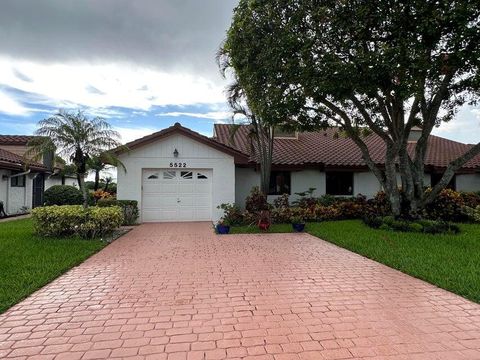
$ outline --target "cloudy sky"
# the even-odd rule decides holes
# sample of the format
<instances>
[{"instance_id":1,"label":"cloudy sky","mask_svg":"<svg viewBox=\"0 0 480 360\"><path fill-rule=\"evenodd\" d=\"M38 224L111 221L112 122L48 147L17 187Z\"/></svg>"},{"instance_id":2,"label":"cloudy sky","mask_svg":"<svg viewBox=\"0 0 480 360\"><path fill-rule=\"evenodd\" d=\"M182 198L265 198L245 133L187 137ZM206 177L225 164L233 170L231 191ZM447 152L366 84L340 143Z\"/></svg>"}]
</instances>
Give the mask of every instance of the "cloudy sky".
<instances>
[{"instance_id":1,"label":"cloudy sky","mask_svg":"<svg viewBox=\"0 0 480 360\"><path fill-rule=\"evenodd\" d=\"M71 109L81 108L90 114L103 116L121 133L124 141L129 141L179 122L206 135L211 135L212 123L229 121L230 117L223 93L226 83L219 74L215 61L215 53L224 36L237 0L42 0L2 0L0 6L0 134L31 134L35 129L35 124L60 108ZM464 142L478 142L480 130L480 110L466 107L460 113L457 120L436 130L437 134Z\"/></svg>"}]
</instances>

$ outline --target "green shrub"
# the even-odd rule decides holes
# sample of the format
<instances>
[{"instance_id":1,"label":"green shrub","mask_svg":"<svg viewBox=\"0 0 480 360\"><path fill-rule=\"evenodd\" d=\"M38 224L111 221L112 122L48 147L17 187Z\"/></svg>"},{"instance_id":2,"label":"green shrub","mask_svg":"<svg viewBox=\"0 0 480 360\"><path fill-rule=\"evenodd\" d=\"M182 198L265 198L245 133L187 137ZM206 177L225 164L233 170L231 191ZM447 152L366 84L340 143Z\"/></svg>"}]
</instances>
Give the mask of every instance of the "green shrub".
<instances>
[{"instance_id":1,"label":"green shrub","mask_svg":"<svg viewBox=\"0 0 480 360\"><path fill-rule=\"evenodd\" d=\"M290 222L289 221L292 215L292 208L286 207L275 207L271 212L271 219L272 223L277 224Z\"/></svg>"},{"instance_id":2,"label":"green shrub","mask_svg":"<svg viewBox=\"0 0 480 360\"><path fill-rule=\"evenodd\" d=\"M337 198L336 197L331 195L326 194L324 195L323 195L317 199L318 204L324 206L330 206L336 203L337 202Z\"/></svg>"},{"instance_id":3,"label":"green shrub","mask_svg":"<svg viewBox=\"0 0 480 360\"><path fill-rule=\"evenodd\" d=\"M381 191L376 194L374 198L367 200L367 204L365 208L365 212L364 216L370 216L380 217L388 215L390 213L391 207L388 199L385 192Z\"/></svg>"},{"instance_id":4,"label":"green shrub","mask_svg":"<svg viewBox=\"0 0 480 360\"><path fill-rule=\"evenodd\" d=\"M478 205L478 206L474 208L472 207L468 207L468 206L464 208L464 212L468 217L471 221L476 222L480 222L480 205Z\"/></svg>"},{"instance_id":5,"label":"green shrub","mask_svg":"<svg viewBox=\"0 0 480 360\"><path fill-rule=\"evenodd\" d=\"M339 219L352 219L361 218L364 216L365 212L366 203L358 202L355 200L351 200L349 201L345 201L339 202L333 205L338 211L339 215Z\"/></svg>"},{"instance_id":6,"label":"green shrub","mask_svg":"<svg viewBox=\"0 0 480 360\"><path fill-rule=\"evenodd\" d=\"M45 205L49 206L56 205L79 205L83 203L83 199L82 192L77 188L73 186L63 185L54 185L46 190L44 193L44 199Z\"/></svg>"},{"instance_id":7,"label":"green shrub","mask_svg":"<svg viewBox=\"0 0 480 360\"><path fill-rule=\"evenodd\" d=\"M363 220L366 225L372 228L377 229L384 225L384 222L382 218L377 216L366 216Z\"/></svg>"},{"instance_id":8,"label":"green shrub","mask_svg":"<svg viewBox=\"0 0 480 360\"><path fill-rule=\"evenodd\" d=\"M243 223L243 216L241 211L239 207L235 204L233 204L225 203L220 205L216 208L223 210L224 213L222 219L223 224L228 225L234 226L237 225L242 225Z\"/></svg>"},{"instance_id":9,"label":"green shrub","mask_svg":"<svg viewBox=\"0 0 480 360\"><path fill-rule=\"evenodd\" d=\"M274 207L274 208L279 209L284 208L288 208L290 207L289 200L289 195L287 194L282 194L282 195L276 198L273 203Z\"/></svg>"},{"instance_id":10,"label":"green shrub","mask_svg":"<svg viewBox=\"0 0 480 360\"><path fill-rule=\"evenodd\" d=\"M313 216L314 220L317 221L323 221L336 220L340 218L340 214L339 209L334 206L326 206L318 205L312 210L314 211Z\"/></svg>"},{"instance_id":11,"label":"green shrub","mask_svg":"<svg viewBox=\"0 0 480 360\"><path fill-rule=\"evenodd\" d=\"M423 226L423 233L436 234L451 233L456 234L460 232L460 228L457 225L449 223L444 221L424 220L420 220L416 222L420 224Z\"/></svg>"},{"instance_id":12,"label":"green shrub","mask_svg":"<svg viewBox=\"0 0 480 360\"><path fill-rule=\"evenodd\" d=\"M427 205L424 211L424 216L429 219L446 221L459 222L467 220L467 217L463 211L462 211L465 205L465 201L461 193L455 191L450 189L443 189L438 195L434 200L434 201ZM427 192L432 190L428 189Z\"/></svg>"},{"instance_id":13,"label":"green shrub","mask_svg":"<svg viewBox=\"0 0 480 360\"><path fill-rule=\"evenodd\" d=\"M460 194L462 198L465 205L466 206L474 209L479 206L480 206L480 192L461 192Z\"/></svg>"},{"instance_id":14,"label":"green shrub","mask_svg":"<svg viewBox=\"0 0 480 360\"><path fill-rule=\"evenodd\" d=\"M79 205L65 205L63 206L52 206L37 208L32 211L32 217L35 231L38 235L50 237L58 237L79 236L83 238L95 238L110 233L121 225L123 221L122 208L115 206L106 208L94 207L84 208Z\"/></svg>"},{"instance_id":15,"label":"green shrub","mask_svg":"<svg viewBox=\"0 0 480 360\"><path fill-rule=\"evenodd\" d=\"M248 197L247 195L245 207L247 211L253 213L257 213L264 210L269 210L269 205L267 202L267 197L260 191L259 187L253 187L250 193Z\"/></svg>"},{"instance_id":16,"label":"green shrub","mask_svg":"<svg viewBox=\"0 0 480 360\"><path fill-rule=\"evenodd\" d=\"M456 225L442 221L426 220L409 221L400 219L395 219L393 216L377 217L366 216L363 220L366 225L372 228L384 230L406 232L412 232L434 234L456 234L460 232L460 228Z\"/></svg>"},{"instance_id":17,"label":"green shrub","mask_svg":"<svg viewBox=\"0 0 480 360\"><path fill-rule=\"evenodd\" d=\"M97 201L97 207L108 207L117 206L121 208L123 212L124 221L121 225L128 226L136 224L139 216L138 202L134 200L127 200L105 199L101 199Z\"/></svg>"},{"instance_id":18,"label":"green shrub","mask_svg":"<svg viewBox=\"0 0 480 360\"><path fill-rule=\"evenodd\" d=\"M316 188L309 188L307 191L294 193L298 196L300 198L292 203L297 207L304 208L309 208L313 209L317 204L317 200L313 195L314 191L315 192Z\"/></svg>"},{"instance_id":19,"label":"green shrub","mask_svg":"<svg viewBox=\"0 0 480 360\"><path fill-rule=\"evenodd\" d=\"M113 198L108 198L110 199L100 199L98 200L96 205L99 207L107 207L118 206L117 202L119 201Z\"/></svg>"}]
</instances>

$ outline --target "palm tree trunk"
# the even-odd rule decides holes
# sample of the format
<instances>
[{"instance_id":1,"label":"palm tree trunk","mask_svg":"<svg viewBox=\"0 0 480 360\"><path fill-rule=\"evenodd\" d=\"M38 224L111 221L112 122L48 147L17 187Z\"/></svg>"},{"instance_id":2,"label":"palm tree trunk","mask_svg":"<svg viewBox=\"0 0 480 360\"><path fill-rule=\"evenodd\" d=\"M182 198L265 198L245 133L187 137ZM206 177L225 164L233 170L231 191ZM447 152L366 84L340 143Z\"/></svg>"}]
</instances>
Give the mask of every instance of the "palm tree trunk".
<instances>
[{"instance_id":1,"label":"palm tree trunk","mask_svg":"<svg viewBox=\"0 0 480 360\"><path fill-rule=\"evenodd\" d=\"M94 187L94 191L97 191L99 187L100 175L100 170L96 169L95 170L95 178Z\"/></svg>"},{"instance_id":2,"label":"palm tree trunk","mask_svg":"<svg viewBox=\"0 0 480 360\"><path fill-rule=\"evenodd\" d=\"M107 177L107 179L105 179L105 183L104 190L106 192L108 191L109 183L110 185L110 181Z\"/></svg>"},{"instance_id":3,"label":"palm tree trunk","mask_svg":"<svg viewBox=\"0 0 480 360\"><path fill-rule=\"evenodd\" d=\"M79 184L81 192L82 190L83 200L83 207L86 208L88 207L88 198L87 189L85 183L85 175L84 173L82 174L78 174L79 179L80 183Z\"/></svg>"}]
</instances>

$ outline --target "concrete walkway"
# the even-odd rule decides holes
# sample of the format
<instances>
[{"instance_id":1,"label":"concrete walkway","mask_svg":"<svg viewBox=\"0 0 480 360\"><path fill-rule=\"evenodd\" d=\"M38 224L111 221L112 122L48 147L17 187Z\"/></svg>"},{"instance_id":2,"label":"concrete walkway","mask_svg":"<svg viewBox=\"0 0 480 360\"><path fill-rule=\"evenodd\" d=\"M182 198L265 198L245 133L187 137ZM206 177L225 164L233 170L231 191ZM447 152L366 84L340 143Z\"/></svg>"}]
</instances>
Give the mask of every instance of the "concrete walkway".
<instances>
[{"instance_id":1,"label":"concrete walkway","mask_svg":"<svg viewBox=\"0 0 480 360\"><path fill-rule=\"evenodd\" d=\"M0 316L0 358L31 359L100 359L104 358L190 360L237 359L275 360L300 359L480 359L480 306L464 299L306 234L214 236L210 223L185 224L146 224L138 227L85 262Z\"/></svg>"},{"instance_id":2,"label":"concrete walkway","mask_svg":"<svg viewBox=\"0 0 480 360\"><path fill-rule=\"evenodd\" d=\"M26 219L31 217L31 214L25 214L23 215L15 216L3 218L0 218L0 223L4 222L8 222L17 220Z\"/></svg>"}]
</instances>

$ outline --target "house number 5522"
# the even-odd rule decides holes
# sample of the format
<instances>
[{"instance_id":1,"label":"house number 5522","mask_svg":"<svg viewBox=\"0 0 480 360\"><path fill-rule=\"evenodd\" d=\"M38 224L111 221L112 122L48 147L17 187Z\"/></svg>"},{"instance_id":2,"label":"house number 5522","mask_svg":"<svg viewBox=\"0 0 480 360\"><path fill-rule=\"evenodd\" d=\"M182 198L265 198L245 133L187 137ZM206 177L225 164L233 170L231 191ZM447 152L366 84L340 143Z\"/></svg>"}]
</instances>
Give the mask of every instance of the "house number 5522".
<instances>
[{"instance_id":1,"label":"house number 5522","mask_svg":"<svg viewBox=\"0 0 480 360\"><path fill-rule=\"evenodd\" d=\"M174 162L176 163L171 162L170 164L170 168L186 168L187 166L187 164L185 163L180 163Z\"/></svg>"}]
</instances>

